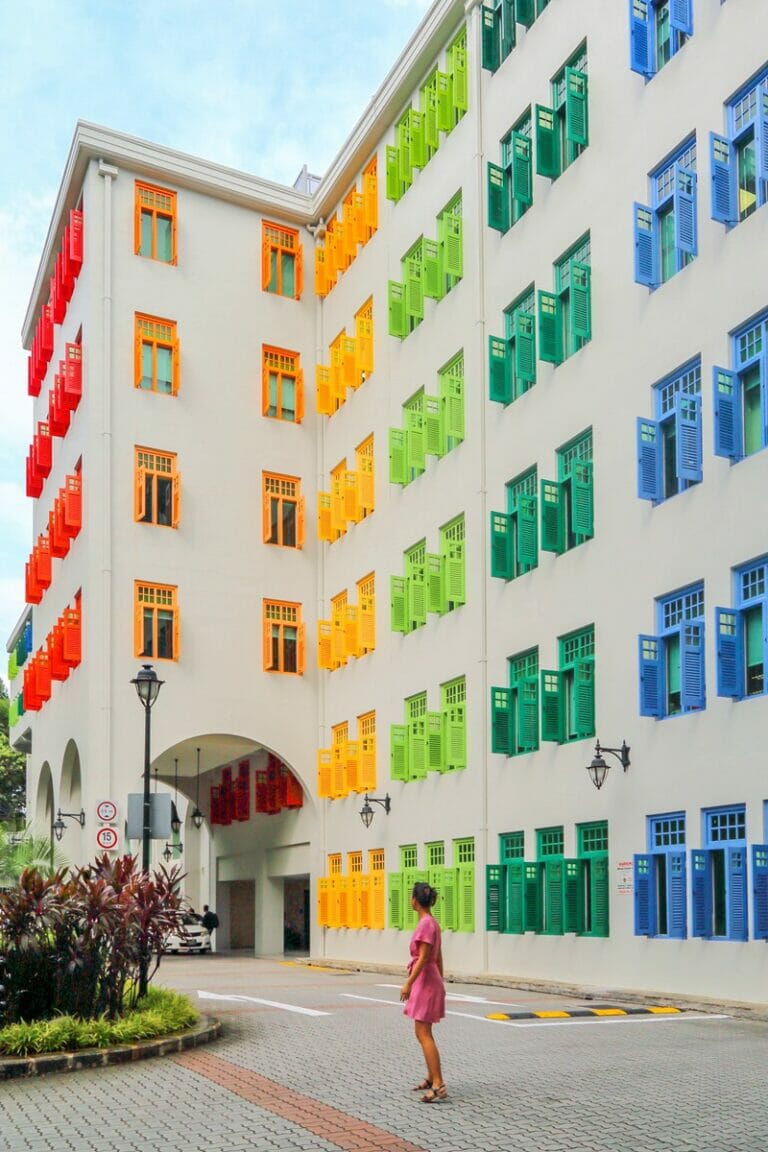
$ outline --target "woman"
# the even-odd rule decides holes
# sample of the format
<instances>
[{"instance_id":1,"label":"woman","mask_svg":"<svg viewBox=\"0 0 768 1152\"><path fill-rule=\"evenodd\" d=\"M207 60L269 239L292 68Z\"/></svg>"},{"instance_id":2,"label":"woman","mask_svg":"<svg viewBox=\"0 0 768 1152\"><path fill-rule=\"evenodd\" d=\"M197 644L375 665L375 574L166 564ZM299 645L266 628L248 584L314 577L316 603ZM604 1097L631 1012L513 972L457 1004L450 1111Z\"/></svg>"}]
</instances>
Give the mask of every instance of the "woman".
<instances>
[{"instance_id":1,"label":"woman","mask_svg":"<svg viewBox=\"0 0 768 1152\"><path fill-rule=\"evenodd\" d=\"M432 1025L445 1016L445 995L440 928L430 911L437 901L437 893L428 883L416 883L413 889L410 904L420 919L410 941L410 960L407 979L401 989L400 999L405 1002L404 1013L414 1020L416 1037L422 1047L427 1069L427 1078L413 1090L417 1091L428 1090L420 1099L425 1103L441 1102L447 1098L446 1086L442 1076L439 1051L432 1034Z\"/></svg>"}]
</instances>

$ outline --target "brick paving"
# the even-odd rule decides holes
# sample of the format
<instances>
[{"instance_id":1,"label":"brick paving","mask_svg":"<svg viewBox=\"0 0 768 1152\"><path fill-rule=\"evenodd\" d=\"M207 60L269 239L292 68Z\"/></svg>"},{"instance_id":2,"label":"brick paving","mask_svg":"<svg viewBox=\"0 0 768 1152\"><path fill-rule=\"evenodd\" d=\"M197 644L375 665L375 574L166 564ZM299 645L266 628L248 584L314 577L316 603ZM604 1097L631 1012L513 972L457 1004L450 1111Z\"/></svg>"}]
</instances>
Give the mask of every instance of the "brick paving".
<instances>
[{"instance_id":1,"label":"brick paving","mask_svg":"<svg viewBox=\"0 0 768 1152\"><path fill-rule=\"evenodd\" d=\"M768 1147L768 1025L744 1020L643 1016L491 1022L483 1018L491 1012L563 1011L586 1004L512 989L450 986L499 1004L449 1001L450 1016L437 1030L451 1101L427 1108L410 1089L423 1075L419 1050L397 1004L397 990L378 987L393 978L282 967L263 960L195 957L163 964L162 981L182 989L246 995L327 1010L331 1015L313 1018L244 1002L210 1001L202 1007L223 1019L226 1038L213 1046L170 1059L0 1085L0 1152L144 1152L148 1147L180 1152L465 1152L760 1152Z\"/></svg>"}]
</instances>

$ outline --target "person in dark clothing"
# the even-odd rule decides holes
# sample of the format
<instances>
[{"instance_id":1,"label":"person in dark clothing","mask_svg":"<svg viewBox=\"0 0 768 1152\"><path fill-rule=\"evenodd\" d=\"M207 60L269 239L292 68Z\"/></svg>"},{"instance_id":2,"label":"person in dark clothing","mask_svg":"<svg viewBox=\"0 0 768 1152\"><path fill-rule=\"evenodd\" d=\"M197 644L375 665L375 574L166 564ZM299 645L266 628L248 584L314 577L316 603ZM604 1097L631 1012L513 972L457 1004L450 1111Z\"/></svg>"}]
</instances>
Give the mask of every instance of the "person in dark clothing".
<instances>
[{"instance_id":1,"label":"person in dark clothing","mask_svg":"<svg viewBox=\"0 0 768 1152\"><path fill-rule=\"evenodd\" d=\"M219 925L219 919L215 912L211 911L208 905L203 905L203 914L201 918L201 922L204 928L211 934Z\"/></svg>"}]
</instances>

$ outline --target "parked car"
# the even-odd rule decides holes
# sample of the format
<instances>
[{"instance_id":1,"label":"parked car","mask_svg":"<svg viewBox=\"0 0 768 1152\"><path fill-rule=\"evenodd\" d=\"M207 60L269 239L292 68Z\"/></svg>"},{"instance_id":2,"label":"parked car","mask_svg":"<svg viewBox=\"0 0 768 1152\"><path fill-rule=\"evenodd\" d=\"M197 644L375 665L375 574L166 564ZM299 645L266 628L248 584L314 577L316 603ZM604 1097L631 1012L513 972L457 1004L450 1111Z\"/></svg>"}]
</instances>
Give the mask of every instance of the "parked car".
<instances>
[{"instance_id":1,"label":"parked car","mask_svg":"<svg viewBox=\"0 0 768 1152\"><path fill-rule=\"evenodd\" d=\"M183 920L182 932L170 934L165 943L164 952L178 954L211 953L211 936L196 916L186 915Z\"/></svg>"}]
</instances>

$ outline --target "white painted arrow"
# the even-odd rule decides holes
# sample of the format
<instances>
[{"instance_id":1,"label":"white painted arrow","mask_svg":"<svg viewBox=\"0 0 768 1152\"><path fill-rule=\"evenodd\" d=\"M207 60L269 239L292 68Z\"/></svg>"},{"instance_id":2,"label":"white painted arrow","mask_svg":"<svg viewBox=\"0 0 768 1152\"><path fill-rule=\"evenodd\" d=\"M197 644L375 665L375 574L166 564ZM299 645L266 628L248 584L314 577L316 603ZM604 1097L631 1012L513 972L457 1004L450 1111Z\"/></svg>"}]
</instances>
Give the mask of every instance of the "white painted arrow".
<instances>
[{"instance_id":1,"label":"white painted arrow","mask_svg":"<svg viewBox=\"0 0 768 1152\"><path fill-rule=\"evenodd\" d=\"M265 999L242 995L228 994L219 994L198 990L197 994L200 999L207 1000L216 1000L234 1002L242 1002L253 1003L302 1015L313 1016L326 1016L332 1014L326 1011L322 1011Z\"/></svg>"}]
</instances>

